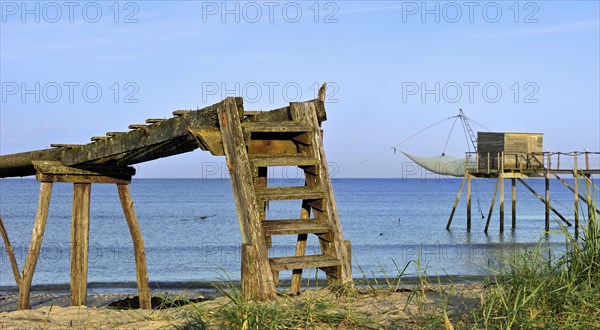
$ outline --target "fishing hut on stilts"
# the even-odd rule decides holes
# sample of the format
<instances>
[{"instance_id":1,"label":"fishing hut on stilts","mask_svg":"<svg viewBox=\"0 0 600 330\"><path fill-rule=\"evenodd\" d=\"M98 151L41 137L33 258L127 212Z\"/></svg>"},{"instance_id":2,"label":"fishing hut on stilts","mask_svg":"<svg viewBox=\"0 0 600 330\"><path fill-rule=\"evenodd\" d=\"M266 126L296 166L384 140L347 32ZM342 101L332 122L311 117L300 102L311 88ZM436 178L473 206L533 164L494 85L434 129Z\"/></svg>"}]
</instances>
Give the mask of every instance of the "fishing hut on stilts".
<instances>
[{"instance_id":1,"label":"fishing hut on stilts","mask_svg":"<svg viewBox=\"0 0 600 330\"><path fill-rule=\"evenodd\" d=\"M35 175L40 184L39 200L29 249L22 272L20 273L4 225L0 216L0 229L19 291L18 309L28 309L31 285L44 234L53 182L73 182L73 200L70 255L70 302L72 306L86 305L91 184L115 184L117 189L133 242L140 307L144 309L151 308L150 295L143 236L134 209L129 186L135 170L131 165L191 151L199 148L218 156L225 156L234 194L242 240L241 285L244 298L263 300L275 297L280 272L290 270L292 274L290 291L299 293L302 280L302 271L306 268L317 268L325 271L330 285L339 286L352 281L350 241L344 240L325 156L321 123L326 120L324 101L325 89L324 84L317 99L305 102L294 102L285 107L269 111L245 111L242 98L232 97L200 110L176 110L170 119L147 119L144 125L129 125L129 132L109 132L104 136L92 137L92 143L81 145L54 144L50 149L0 156L0 178ZM293 166L301 169L305 177L305 186L269 187L267 180L268 167ZM273 235L297 235L295 256L269 258L268 253ZM268 202L274 200L301 200L301 208L287 219L267 220ZM320 255L306 255L307 238L310 233L316 235L320 243Z\"/></svg>"},{"instance_id":2,"label":"fishing hut on stilts","mask_svg":"<svg viewBox=\"0 0 600 330\"><path fill-rule=\"evenodd\" d=\"M590 168L590 156L600 154L596 152L555 152L543 151L543 133L478 132L476 152L466 152L465 165L466 170L447 224L446 229L450 229L464 186L466 185L466 230L471 231L471 208L472 180L479 178L494 178L496 182L485 226L484 232L488 233L490 223L497 195L499 195L499 229L500 233L504 232L505 224L505 179L511 179L511 229L515 229L517 224L516 215L517 196L516 183L518 181L539 200L545 205L545 231L549 231L551 214L553 214L567 226L573 225L570 221L551 205L550 190L550 178L555 178L571 191L574 195L574 214L573 218L575 236L578 237L580 224L579 205L580 200L587 205L588 219L595 212L600 214L599 210L594 206L591 193L592 175L600 173L600 168ZM543 178L545 187L543 195L539 193L526 182L526 178ZM564 175L573 176L573 186L563 179Z\"/></svg>"}]
</instances>

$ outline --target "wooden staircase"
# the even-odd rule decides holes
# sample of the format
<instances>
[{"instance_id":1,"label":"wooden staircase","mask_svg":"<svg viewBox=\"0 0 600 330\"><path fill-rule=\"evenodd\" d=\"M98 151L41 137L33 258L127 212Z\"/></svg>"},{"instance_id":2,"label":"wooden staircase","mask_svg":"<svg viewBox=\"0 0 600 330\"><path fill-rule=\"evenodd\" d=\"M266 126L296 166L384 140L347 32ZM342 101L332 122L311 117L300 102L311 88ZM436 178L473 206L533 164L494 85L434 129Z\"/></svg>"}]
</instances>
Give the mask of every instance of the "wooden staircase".
<instances>
[{"instance_id":1,"label":"wooden staircase","mask_svg":"<svg viewBox=\"0 0 600 330\"><path fill-rule=\"evenodd\" d=\"M209 129L197 128L189 129L201 145L216 155L225 154L235 196L242 237L242 289L246 299L266 299L274 297L280 271L292 270L291 292L299 294L303 268L317 268L325 272L330 285L341 285L351 281L350 244L343 237L322 143L321 121L326 120L323 100L293 103L288 107L266 112L244 112L241 98L227 98L217 106L220 129L220 139ZM268 167L299 167L304 174L304 186L271 187L267 184ZM271 238L276 235L297 235L295 255L282 257L270 258ZM290 214L288 219L267 220L268 202L294 200L300 201L301 206L298 214ZM320 255L306 255L308 235L317 235L320 247Z\"/></svg>"}]
</instances>

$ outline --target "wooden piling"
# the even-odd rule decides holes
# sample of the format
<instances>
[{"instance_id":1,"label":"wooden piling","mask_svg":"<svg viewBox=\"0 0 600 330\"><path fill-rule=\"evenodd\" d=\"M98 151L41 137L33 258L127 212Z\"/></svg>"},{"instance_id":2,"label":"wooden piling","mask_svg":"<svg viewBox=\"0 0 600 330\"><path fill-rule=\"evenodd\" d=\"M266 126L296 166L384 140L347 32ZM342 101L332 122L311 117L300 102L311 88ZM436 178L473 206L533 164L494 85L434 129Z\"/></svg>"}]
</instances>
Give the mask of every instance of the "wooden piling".
<instances>
[{"instance_id":1,"label":"wooden piling","mask_svg":"<svg viewBox=\"0 0 600 330\"><path fill-rule=\"evenodd\" d=\"M498 159L500 163L499 166L499 171L498 175L500 187L499 188L499 205L499 232L502 233L504 232L504 210L505 212L504 205L505 196L504 181L504 153L503 151Z\"/></svg>"},{"instance_id":2,"label":"wooden piling","mask_svg":"<svg viewBox=\"0 0 600 330\"><path fill-rule=\"evenodd\" d=\"M470 232L471 228L471 197L472 179L471 175L467 172L467 231Z\"/></svg>"},{"instance_id":3,"label":"wooden piling","mask_svg":"<svg viewBox=\"0 0 600 330\"><path fill-rule=\"evenodd\" d=\"M514 230L516 227L516 196L517 198L516 191L516 180L515 178L511 178L511 194L512 200L511 198L512 204L512 215L511 220L512 218L511 228Z\"/></svg>"},{"instance_id":4,"label":"wooden piling","mask_svg":"<svg viewBox=\"0 0 600 330\"><path fill-rule=\"evenodd\" d=\"M52 182L41 182L40 187L40 192L34 225L29 249L23 270L19 287L19 294L17 306L18 310L30 309L29 298L32 280L41 246L47 218L52 188Z\"/></svg>"},{"instance_id":5,"label":"wooden piling","mask_svg":"<svg viewBox=\"0 0 600 330\"><path fill-rule=\"evenodd\" d=\"M73 194L72 222L71 226L70 283L70 302L71 306L79 306L86 305L89 244L90 197L91 191L91 184L87 183L74 183Z\"/></svg>"},{"instance_id":6,"label":"wooden piling","mask_svg":"<svg viewBox=\"0 0 600 330\"><path fill-rule=\"evenodd\" d=\"M484 233L488 234L488 230L493 210L495 204L496 196L501 178L499 177L498 177L494 190L488 215L484 231Z\"/></svg>"},{"instance_id":7,"label":"wooden piling","mask_svg":"<svg viewBox=\"0 0 600 330\"><path fill-rule=\"evenodd\" d=\"M464 176L460 187L452 210L448 221L447 224L446 229L449 230L457 207L460 199L461 195L465 182L467 179L467 174L464 175L466 176Z\"/></svg>"},{"instance_id":8,"label":"wooden piling","mask_svg":"<svg viewBox=\"0 0 600 330\"><path fill-rule=\"evenodd\" d=\"M141 309L150 309L152 308L151 304L145 253L143 236L134 209L133 201L132 201L128 184L117 184L121 204L129 229L132 239L136 265L136 276L138 288L139 304Z\"/></svg>"},{"instance_id":9,"label":"wooden piling","mask_svg":"<svg viewBox=\"0 0 600 330\"><path fill-rule=\"evenodd\" d=\"M573 173L574 179L574 219L575 229L574 227L575 234L575 238L579 238L579 216L578 212L579 208L579 183L577 158L577 153L574 153Z\"/></svg>"},{"instance_id":10,"label":"wooden piling","mask_svg":"<svg viewBox=\"0 0 600 330\"><path fill-rule=\"evenodd\" d=\"M551 155L552 154L548 153L547 160L547 166L545 176L545 230L547 233L550 229L550 177L551 159Z\"/></svg>"}]
</instances>

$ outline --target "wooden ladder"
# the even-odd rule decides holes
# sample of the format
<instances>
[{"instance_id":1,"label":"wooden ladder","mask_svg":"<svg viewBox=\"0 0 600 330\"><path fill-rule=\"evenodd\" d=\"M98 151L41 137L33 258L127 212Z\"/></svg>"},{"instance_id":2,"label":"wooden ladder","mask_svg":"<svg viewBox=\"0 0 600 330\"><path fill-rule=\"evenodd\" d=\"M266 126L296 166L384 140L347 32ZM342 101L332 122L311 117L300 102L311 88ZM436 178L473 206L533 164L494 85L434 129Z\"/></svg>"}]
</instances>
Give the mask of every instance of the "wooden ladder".
<instances>
[{"instance_id":1,"label":"wooden ladder","mask_svg":"<svg viewBox=\"0 0 600 330\"><path fill-rule=\"evenodd\" d=\"M296 293L300 291L302 272L304 268L317 268L325 271L330 285L341 285L351 281L350 244L343 237L322 142L322 131L319 123L326 118L323 100L293 103L288 107L267 112L244 112L241 98L228 98L217 106L223 148L233 187L242 236L242 288L245 299L266 299L274 297L280 271L292 270L291 292ZM305 173L304 186L270 187L267 181L268 167L289 166L299 167ZM299 214L290 215L289 219L267 220L267 206L269 201L294 200L302 201ZM268 258L268 251L271 247L271 238L275 235L298 235L294 256ZM317 235L320 245L320 255L306 255L308 234Z\"/></svg>"}]
</instances>

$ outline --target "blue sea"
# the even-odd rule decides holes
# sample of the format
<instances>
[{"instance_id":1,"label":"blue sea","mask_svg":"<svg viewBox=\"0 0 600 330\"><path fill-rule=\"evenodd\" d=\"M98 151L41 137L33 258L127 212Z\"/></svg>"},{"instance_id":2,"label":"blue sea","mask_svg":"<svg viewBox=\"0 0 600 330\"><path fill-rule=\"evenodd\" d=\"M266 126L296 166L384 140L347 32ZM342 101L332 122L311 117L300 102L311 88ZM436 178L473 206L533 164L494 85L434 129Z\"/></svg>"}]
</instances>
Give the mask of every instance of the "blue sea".
<instances>
[{"instance_id":1,"label":"blue sea","mask_svg":"<svg viewBox=\"0 0 600 330\"><path fill-rule=\"evenodd\" d=\"M521 185L517 184L517 229L511 231L510 180L506 180L506 210L504 235L499 233L498 201L487 236L483 231L485 222L495 182L488 179L475 179L473 190L473 225L470 233L466 231L466 210L464 192L450 231L445 227L461 182L460 178L433 178L426 179L332 179L345 239L352 241L353 277L392 277L409 262L406 276L417 274L416 260L420 261L420 270L432 275L486 275L492 273L507 254L516 250L534 246L539 242L552 245L565 242L556 218L552 218L551 228L555 233L544 235L544 205ZM137 214L144 237L150 282L158 286L162 283L179 283L182 287L198 282L228 279L237 280L240 276L240 234L231 185L228 179L135 179L130 186ZM111 283L135 283L135 266L130 235L119 202L116 186L99 184L92 187L89 265L88 281L109 287ZM58 286L69 283L69 248L72 194L72 184L55 182L51 200L50 210L41 252L33 281L33 285ZM28 250L40 184L33 178L0 180L0 209L21 270ZM557 180L551 180L551 195L553 206L569 220L573 219L573 194ZM300 206L298 201L270 202L268 213L270 219L298 217ZM291 256L294 252L296 236L275 236L270 254L274 256ZM7 289L15 286L5 249L0 249L0 287ZM543 195L544 180L528 179L528 183ZM315 236L309 238L308 253L318 253L318 242ZM299 184L288 179L271 179L273 185ZM321 273L307 272L308 277L324 277ZM580 203L582 219L586 210L585 203ZM282 279L292 275L282 271Z\"/></svg>"}]
</instances>

